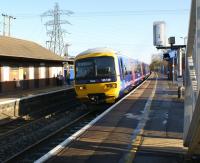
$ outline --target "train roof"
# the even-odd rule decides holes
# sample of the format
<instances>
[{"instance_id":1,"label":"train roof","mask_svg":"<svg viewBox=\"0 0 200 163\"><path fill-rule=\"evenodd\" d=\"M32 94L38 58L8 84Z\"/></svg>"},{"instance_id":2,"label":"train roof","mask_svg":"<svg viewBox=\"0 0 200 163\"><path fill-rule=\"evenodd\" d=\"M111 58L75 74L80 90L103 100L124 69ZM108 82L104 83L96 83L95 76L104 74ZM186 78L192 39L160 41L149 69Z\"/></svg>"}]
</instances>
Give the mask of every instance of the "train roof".
<instances>
[{"instance_id":1,"label":"train roof","mask_svg":"<svg viewBox=\"0 0 200 163\"><path fill-rule=\"evenodd\" d=\"M81 53L77 55L77 57L82 56L87 54L96 53L115 53L117 52L110 48L92 48L94 49L89 49L85 51L84 51Z\"/></svg>"},{"instance_id":2,"label":"train roof","mask_svg":"<svg viewBox=\"0 0 200 163\"><path fill-rule=\"evenodd\" d=\"M84 51L81 53L77 55L77 57L89 54L96 53L107 53L116 54L118 56L125 57L131 59L133 59L131 57L120 53L110 48L103 47L101 48L97 48L89 49L85 51Z\"/></svg>"},{"instance_id":3,"label":"train roof","mask_svg":"<svg viewBox=\"0 0 200 163\"><path fill-rule=\"evenodd\" d=\"M90 57L90 54L99 53L106 53L112 55L116 55L117 57L121 57L134 60L137 62L141 62L140 61L131 57L120 53L110 48L104 47L100 48L102 47L98 48L88 49L88 50L81 52L83 53L78 54L75 59L85 58L85 54L88 58L88 54Z\"/></svg>"}]
</instances>

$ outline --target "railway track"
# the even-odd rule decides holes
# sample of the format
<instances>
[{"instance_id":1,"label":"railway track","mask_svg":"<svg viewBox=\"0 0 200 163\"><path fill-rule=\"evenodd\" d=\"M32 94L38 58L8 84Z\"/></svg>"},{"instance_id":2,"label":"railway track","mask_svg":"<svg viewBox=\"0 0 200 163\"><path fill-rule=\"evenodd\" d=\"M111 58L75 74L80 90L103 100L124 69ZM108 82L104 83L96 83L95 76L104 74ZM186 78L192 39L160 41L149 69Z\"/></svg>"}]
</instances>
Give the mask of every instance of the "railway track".
<instances>
[{"instance_id":1,"label":"railway track","mask_svg":"<svg viewBox=\"0 0 200 163\"><path fill-rule=\"evenodd\" d=\"M27 120L23 118L16 118L18 119L13 119L1 125L0 126L0 137L1 137L7 134L11 131L13 131L26 124L34 120Z\"/></svg>"},{"instance_id":2,"label":"railway track","mask_svg":"<svg viewBox=\"0 0 200 163\"><path fill-rule=\"evenodd\" d=\"M71 107L75 107L74 106L73 104L77 105L76 103L78 102L76 98L75 97L74 92L69 92L68 96L69 98L64 101L60 101L59 104L63 106L61 108L60 106L58 111L58 106L57 107L56 103L51 102L49 105L45 106L42 110L38 109L37 110L37 106L34 107L36 107L35 111L29 114L22 117L15 118L8 121L4 123L0 124L0 138L4 136L8 135L12 133L17 132L24 127L42 118L46 116L47 117L49 116L59 114L57 113L62 112ZM79 103L80 105L80 102Z\"/></svg>"},{"instance_id":3,"label":"railway track","mask_svg":"<svg viewBox=\"0 0 200 163\"><path fill-rule=\"evenodd\" d=\"M74 98L75 99L69 99L69 105L65 107L61 108L54 108L59 111L57 111L46 115L43 114L45 113L49 113L49 110L48 112L41 113L39 117L41 118L27 120L23 119L17 119L10 122L2 126L1 125L0 132L0 162L4 162L9 158L15 155L29 146L35 142L43 137L44 137L50 133L48 132L52 132L52 129L56 129L57 126L65 124L69 119L77 116L80 109L81 103ZM75 109L74 114L71 110ZM42 114L43 116L41 117L40 117Z\"/></svg>"},{"instance_id":4,"label":"railway track","mask_svg":"<svg viewBox=\"0 0 200 163\"><path fill-rule=\"evenodd\" d=\"M109 106L103 105L105 106L98 106L98 108L87 108L80 104L79 101L76 105L76 101L71 100L69 104L72 107L68 111L63 113L50 115L43 117L37 121L29 123L34 125L26 125L29 127L26 127L19 132L19 130L14 134L9 134L6 136L0 136L0 162L33 162L45 154L53 148L69 137L74 133L90 122L92 120L98 115L102 113ZM96 111L90 111L94 110Z\"/></svg>"},{"instance_id":5,"label":"railway track","mask_svg":"<svg viewBox=\"0 0 200 163\"><path fill-rule=\"evenodd\" d=\"M38 122L45 118L46 120L49 117L54 116L63 112L66 111L66 108L62 108L58 110L57 108L53 110L49 110L45 112L43 110L41 114L40 111L37 116L38 117L32 118L25 118L27 117L22 118L18 118L11 121L5 124L0 126L0 139L7 136L14 135L16 133L18 133L30 126L33 125ZM71 105L67 110L71 107L77 106L77 101L73 101L75 105L72 105L73 103ZM34 114L36 114L35 112Z\"/></svg>"},{"instance_id":6,"label":"railway track","mask_svg":"<svg viewBox=\"0 0 200 163\"><path fill-rule=\"evenodd\" d=\"M108 106L104 105L106 106L101 107L101 109L96 109L96 108L92 110L90 109L82 109L82 111L80 111L80 107L75 115L80 114L77 117L71 116L71 120L67 121L64 122L66 123L61 123L56 127L52 127L55 125L52 125L48 127L51 132L47 133L46 132L46 136L42 137L22 150L3 161L6 162L34 162L34 161L42 156L50 150L69 137L74 133L79 130L104 111ZM39 134L45 135L41 132Z\"/></svg>"}]
</instances>

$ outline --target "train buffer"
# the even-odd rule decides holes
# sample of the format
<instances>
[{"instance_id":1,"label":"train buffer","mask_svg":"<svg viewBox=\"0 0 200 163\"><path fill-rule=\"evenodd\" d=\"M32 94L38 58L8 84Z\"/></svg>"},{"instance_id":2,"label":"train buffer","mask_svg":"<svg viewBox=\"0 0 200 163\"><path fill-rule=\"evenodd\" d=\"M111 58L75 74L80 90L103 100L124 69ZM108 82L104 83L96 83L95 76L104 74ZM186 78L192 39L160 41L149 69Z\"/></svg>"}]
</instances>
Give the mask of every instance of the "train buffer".
<instances>
[{"instance_id":1,"label":"train buffer","mask_svg":"<svg viewBox=\"0 0 200 163\"><path fill-rule=\"evenodd\" d=\"M183 135L184 101L177 97L177 86L173 85L171 81L167 80L166 76L159 75L153 72L150 77L137 88L126 96L122 101L120 101L110 108L110 111L65 147L63 145L61 151L49 154L47 162L67 162L108 163L133 163L153 163L184 162L187 152L187 148L183 146Z\"/></svg>"}]
</instances>

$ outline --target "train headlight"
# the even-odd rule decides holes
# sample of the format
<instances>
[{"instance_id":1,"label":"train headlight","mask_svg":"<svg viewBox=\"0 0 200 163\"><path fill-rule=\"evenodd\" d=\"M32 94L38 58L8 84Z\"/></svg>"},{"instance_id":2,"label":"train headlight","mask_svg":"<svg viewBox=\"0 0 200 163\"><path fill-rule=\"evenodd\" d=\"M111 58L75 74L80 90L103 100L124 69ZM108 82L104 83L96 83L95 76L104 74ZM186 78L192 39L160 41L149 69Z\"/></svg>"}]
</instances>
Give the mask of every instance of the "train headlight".
<instances>
[{"instance_id":1,"label":"train headlight","mask_svg":"<svg viewBox=\"0 0 200 163\"><path fill-rule=\"evenodd\" d=\"M86 88L87 87L83 85L81 86L76 86L76 89L79 90L85 90Z\"/></svg>"},{"instance_id":2,"label":"train headlight","mask_svg":"<svg viewBox=\"0 0 200 163\"><path fill-rule=\"evenodd\" d=\"M117 84L115 83L111 83L109 84L105 84L104 88L106 89L117 88Z\"/></svg>"}]
</instances>

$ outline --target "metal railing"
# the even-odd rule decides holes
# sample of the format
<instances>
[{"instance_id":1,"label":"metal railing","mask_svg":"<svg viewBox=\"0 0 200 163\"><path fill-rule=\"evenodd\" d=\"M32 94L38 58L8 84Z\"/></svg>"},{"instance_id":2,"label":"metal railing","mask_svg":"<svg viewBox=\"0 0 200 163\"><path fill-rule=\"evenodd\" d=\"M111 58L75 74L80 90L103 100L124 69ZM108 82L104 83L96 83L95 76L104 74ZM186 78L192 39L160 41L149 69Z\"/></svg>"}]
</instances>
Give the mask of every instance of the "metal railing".
<instances>
[{"instance_id":1,"label":"metal railing","mask_svg":"<svg viewBox=\"0 0 200 163\"><path fill-rule=\"evenodd\" d=\"M186 60L185 67L185 91L184 112L184 145L188 147L189 150L188 150L190 154L200 154L200 143L199 145L200 139L200 92L199 94L200 88L200 0L192 0L191 3L190 19L189 26L188 37L186 53L185 60Z\"/></svg>"}]
</instances>

